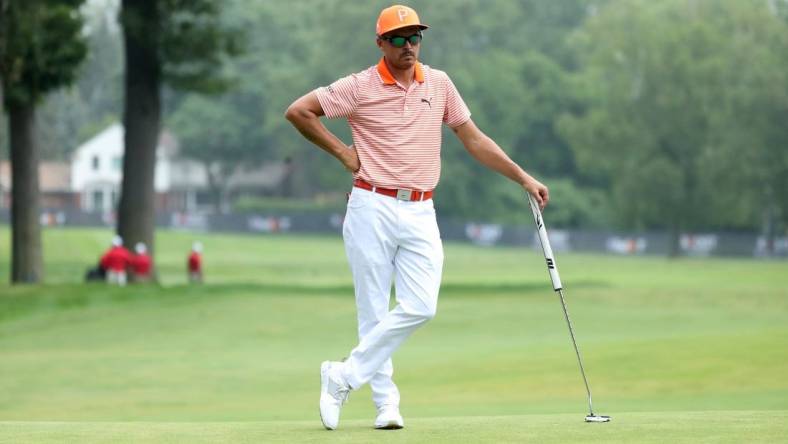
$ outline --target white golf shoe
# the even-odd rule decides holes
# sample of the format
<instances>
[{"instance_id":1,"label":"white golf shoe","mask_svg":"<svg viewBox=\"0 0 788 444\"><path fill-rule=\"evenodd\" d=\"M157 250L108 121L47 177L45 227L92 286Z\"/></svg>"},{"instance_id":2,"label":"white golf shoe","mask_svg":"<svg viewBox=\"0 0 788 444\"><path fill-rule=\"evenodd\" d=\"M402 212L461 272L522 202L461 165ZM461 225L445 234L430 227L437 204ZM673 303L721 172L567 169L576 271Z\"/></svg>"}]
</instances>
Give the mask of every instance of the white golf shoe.
<instances>
[{"instance_id":1,"label":"white golf shoe","mask_svg":"<svg viewBox=\"0 0 788 444\"><path fill-rule=\"evenodd\" d=\"M348 398L351 388L344 380L341 374L342 362L336 362L324 361L321 365L321 381L320 412L321 420L325 428L329 430L335 430L338 426L341 408Z\"/></svg>"},{"instance_id":2,"label":"white golf shoe","mask_svg":"<svg viewBox=\"0 0 788 444\"><path fill-rule=\"evenodd\" d=\"M404 421L397 406L385 405L378 410L378 414L375 421L375 429L400 429L404 427Z\"/></svg>"}]
</instances>

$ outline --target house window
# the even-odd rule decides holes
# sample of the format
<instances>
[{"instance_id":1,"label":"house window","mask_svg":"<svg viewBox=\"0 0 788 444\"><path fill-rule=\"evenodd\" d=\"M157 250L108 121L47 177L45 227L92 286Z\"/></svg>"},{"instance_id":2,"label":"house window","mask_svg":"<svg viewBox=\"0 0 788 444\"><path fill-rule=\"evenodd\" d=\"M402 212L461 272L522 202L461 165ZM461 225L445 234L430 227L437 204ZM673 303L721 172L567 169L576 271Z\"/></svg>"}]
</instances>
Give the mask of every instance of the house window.
<instances>
[{"instance_id":1,"label":"house window","mask_svg":"<svg viewBox=\"0 0 788 444\"><path fill-rule=\"evenodd\" d=\"M117 156L113 158L112 166L114 171L121 171L122 167L122 157L118 156Z\"/></svg>"},{"instance_id":2,"label":"house window","mask_svg":"<svg viewBox=\"0 0 788 444\"><path fill-rule=\"evenodd\" d=\"M98 171L100 166L100 161L98 156L93 156L92 159L92 168L94 171Z\"/></svg>"}]
</instances>

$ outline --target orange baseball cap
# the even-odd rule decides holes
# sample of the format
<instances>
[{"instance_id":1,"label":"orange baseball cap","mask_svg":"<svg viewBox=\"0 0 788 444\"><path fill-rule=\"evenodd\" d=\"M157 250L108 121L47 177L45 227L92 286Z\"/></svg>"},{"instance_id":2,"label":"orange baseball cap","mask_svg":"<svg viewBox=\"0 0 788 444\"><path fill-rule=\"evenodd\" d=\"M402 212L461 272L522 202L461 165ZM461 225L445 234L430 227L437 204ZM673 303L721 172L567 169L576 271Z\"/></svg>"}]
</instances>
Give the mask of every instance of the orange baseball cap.
<instances>
[{"instance_id":1,"label":"orange baseball cap","mask_svg":"<svg viewBox=\"0 0 788 444\"><path fill-rule=\"evenodd\" d=\"M415 10L409 7L401 5L394 5L381 11L376 24L376 35L380 36L397 29L412 26L417 26L421 29L427 29L429 26L422 24Z\"/></svg>"}]
</instances>

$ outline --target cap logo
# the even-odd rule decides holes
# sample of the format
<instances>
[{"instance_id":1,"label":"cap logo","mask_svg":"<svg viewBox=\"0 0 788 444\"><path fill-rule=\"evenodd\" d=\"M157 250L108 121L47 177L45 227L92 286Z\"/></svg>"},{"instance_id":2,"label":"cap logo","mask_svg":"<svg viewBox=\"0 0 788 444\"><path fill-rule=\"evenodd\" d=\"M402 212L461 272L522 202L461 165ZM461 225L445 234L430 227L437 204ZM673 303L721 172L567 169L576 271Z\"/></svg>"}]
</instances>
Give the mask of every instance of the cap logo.
<instances>
[{"instance_id":1,"label":"cap logo","mask_svg":"<svg viewBox=\"0 0 788 444\"><path fill-rule=\"evenodd\" d=\"M398 9L397 13L399 18L400 22L404 22L405 19L409 13L409 11L403 8L404 9Z\"/></svg>"}]
</instances>

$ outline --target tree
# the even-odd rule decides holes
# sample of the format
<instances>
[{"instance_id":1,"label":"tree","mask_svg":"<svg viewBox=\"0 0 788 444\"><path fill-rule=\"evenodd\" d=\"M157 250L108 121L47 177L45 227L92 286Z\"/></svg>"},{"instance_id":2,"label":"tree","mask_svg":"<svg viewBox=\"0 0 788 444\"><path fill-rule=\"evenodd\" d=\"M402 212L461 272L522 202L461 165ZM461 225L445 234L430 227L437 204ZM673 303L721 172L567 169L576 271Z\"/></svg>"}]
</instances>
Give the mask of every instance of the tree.
<instances>
[{"instance_id":1,"label":"tree","mask_svg":"<svg viewBox=\"0 0 788 444\"><path fill-rule=\"evenodd\" d=\"M45 94L74 81L77 67L86 55L86 46L81 34L82 20L78 12L83 0L0 0L0 74L2 78L3 104L9 115L9 126L12 173L12 261L11 280L15 283L33 283L41 281L43 276L41 236L39 206L39 176L38 171L39 147L35 139L36 106Z\"/></svg>"},{"instance_id":2,"label":"tree","mask_svg":"<svg viewBox=\"0 0 788 444\"><path fill-rule=\"evenodd\" d=\"M735 226L758 227L768 240L766 248L774 248L774 238L788 227L788 199L785 192L788 187L788 77L788 27L785 22L788 3L764 2L753 5L731 4L731 17L718 17L719 25L735 31L736 38L728 45L728 57L736 68L726 72L726 87L723 92L724 102L720 124L714 133L718 135L714 148L714 172L720 195L716 200L721 210L738 216L731 221Z\"/></svg>"},{"instance_id":3,"label":"tree","mask_svg":"<svg viewBox=\"0 0 788 444\"><path fill-rule=\"evenodd\" d=\"M685 230L724 225L731 220L732 212L719 211L717 203L724 200L717 193L728 186L715 181L715 166L723 164L724 147L733 141L729 128L741 128L740 123L747 110L735 101L732 91L741 81L732 83L734 77L762 78L763 66L758 64L748 66L737 62L743 55L739 41L751 27L762 25L765 14L747 24L748 9L764 10L765 3L709 0L648 2L640 0L613 1L591 19L576 37L575 46L581 55L580 94L585 107L582 113L564 118L561 123L562 132L569 140L580 166L605 178L612 190L612 198L620 221L629 228L668 228L672 235L672 255L679 253L679 234ZM739 200L746 185L739 177L730 176L725 179L736 184L735 198ZM781 49L772 45L770 51Z\"/></svg>"},{"instance_id":4,"label":"tree","mask_svg":"<svg viewBox=\"0 0 788 444\"><path fill-rule=\"evenodd\" d=\"M122 189L118 213L118 231L128 246L143 241L153 252L154 206L154 175L157 144L161 126L161 89L165 82L176 89L218 92L227 88L230 84L220 74L224 56L238 54L240 33L225 28L219 15L220 2L213 0L123 0L120 18L124 33L126 63L124 121L125 133Z\"/></svg>"},{"instance_id":5,"label":"tree","mask_svg":"<svg viewBox=\"0 0 788 444\"><path fill-rule=\"evenodd\" d=\"M246 112L250 107L243 104L244 97L239 95L226 97L221 100L209 100L202 96L194 94L186 98L171 118L172 128L178 136L180 144L179 156L195 160L202 164L206 172L216 212L221 213L225 206L228 180L237 167L258 160L261 152L262 140L258 115Z\"/></svg>"}]
</instances>

